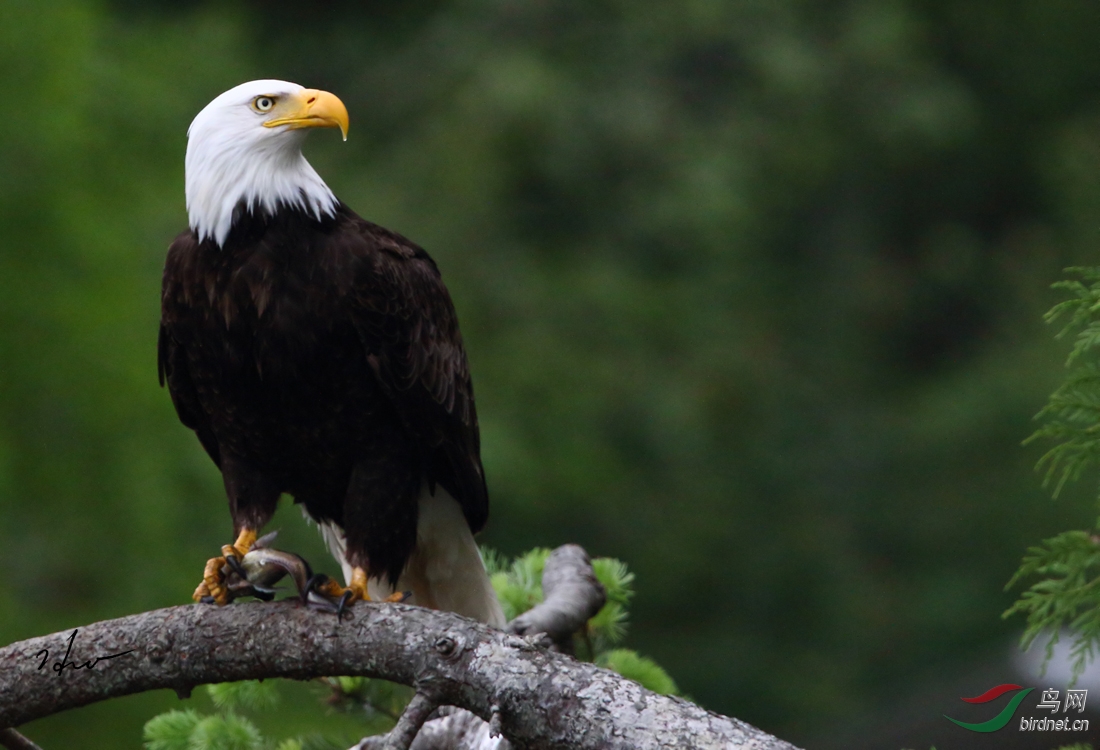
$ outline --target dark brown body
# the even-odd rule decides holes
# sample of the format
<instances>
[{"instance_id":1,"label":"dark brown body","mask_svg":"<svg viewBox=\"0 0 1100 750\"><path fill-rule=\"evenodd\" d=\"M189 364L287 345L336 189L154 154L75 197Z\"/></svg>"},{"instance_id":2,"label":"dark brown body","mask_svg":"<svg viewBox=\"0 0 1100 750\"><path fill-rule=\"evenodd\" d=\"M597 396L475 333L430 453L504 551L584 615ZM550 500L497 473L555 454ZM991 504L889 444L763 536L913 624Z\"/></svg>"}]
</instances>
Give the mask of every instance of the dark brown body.
<instances>
[{"instance_id":1,"label":"dark brown body","mask_svg":"<svg viewBox=\"0 0 1100 750\"><path fill-rule=\"evenodd\" d=\"M244 214L236 220L223 248L188 231L177 238L169 250L164 275L159 353L161 381L167 383L181 421L194 431L223 474L235 530L261 527L271 518L281 492L290 493L317 521L333 520L346 531L349 562L395 582L416 544L417 502L422 486L442 486L459 502L474 533L487 521L488 502L479 454L478 428L467 362L451 300L429 255L405 238L361 219L341 204L334 218L318 221L296 210L282 210L274 216Z\"/></svg>"}]
</instances>

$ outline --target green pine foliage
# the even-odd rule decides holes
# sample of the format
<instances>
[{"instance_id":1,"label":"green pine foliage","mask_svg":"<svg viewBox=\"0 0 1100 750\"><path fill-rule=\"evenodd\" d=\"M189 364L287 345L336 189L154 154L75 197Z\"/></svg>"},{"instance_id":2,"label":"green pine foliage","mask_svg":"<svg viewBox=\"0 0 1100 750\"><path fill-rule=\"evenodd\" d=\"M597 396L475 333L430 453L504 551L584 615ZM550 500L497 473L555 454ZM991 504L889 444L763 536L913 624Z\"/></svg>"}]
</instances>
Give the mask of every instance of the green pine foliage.
<instances>
[{"instance_id":1,"label":"green pine foliage","mask_svg":"<svg viewBox=\"0 0 1100 750\"><path fill-rule=\"evenodd\" d=\"M189 750L261 750L264 746L264 741L258 728L246 718L231 712L228 712L202 718L191 732Z\"/></svg>"},{"instance_id":2,"label":"green pine foliage","mask_svg":"<svg viewBox=\"0 0 1100 750\"><path fill-rule=\"evenodd\" d=\"M264 738L258 727L239 711L272 712L280 702L278 690L274 682L252 681L207 685L207 691L218 710L214 715L204 715L190 709L185 711L172 710L156 716L144 725L144 746L146 750L263 750L274 747L278 750L329 750L347 745L337 745L317 735L287 739L277 744Z\"/></svg>"},{"instance_id":3,"label":"green pine foliage","mask_svg":"<svg viewBox=\"0 0 1100 750\"><path fill-rule=\"evenodd\" d=\"M1004 615L1019 613L1027 615L1027 626L1022 638L1022 647L1027 648L1043 633L1051 634L1046 649L1047 660L1051 657L1062 627L1067 626L1075 632L1075 638L1072 650L1074 677L1078 676L1092 657L1096 646L1100 641L1100 541L1096 536L1083 531L1069 531L1044 541L1042 546L1031 547L1020 568L1009 583L1009 588L1022 579L1036 575L1041 576Z\"/></svg>"},{"instance_id":4,"label":"green pine foliage","mask_svg":"<svg viewBox=\"0 0 1100 750\"><path fill-rule=\"evenodd\" d=\"M346 750L348 742L338 742L317 733L312 733L301 737L285 740L276 746L276 750Z\"/></svg>"},{"instance_id":5,"label":"green pine foliage","mask_svg":"<svg viewBox=\"0 0 1100 750\"><path fill-rule=\"evenodd\" d=\"M650 659L641 656L631 649L615 649L603 653L598 656L596 662L602 667L613 670L621 675L637 682L647 689L662 695L675 695L679 692L675 683L665 670Z\"/></svg>"},{"instance_id":6,"label":"green pine foliage","mask_svg":"<svg viewBox=\"0 0 1100 750\"><path fill-rule=\"evenodd\" d=\"M203 716L191 710L183 711L171 711L153 718L144 727L145 750L260 750L265 744L259 730L246 718L230 711L210 716Z\"/></svg>"},{"instance_id":7,"label":"green pine foliage","mask_svg":"<svg viewBox=\"0 0 1100 750\"><path fill-rule=\"evenodd\" d=\"M502 606L506 620L509 621L543 601L543 595L541 581L542 573L551 550L546 548L536 548L518 557L510 563L495 551L482 548L482 556L486 563L491 580Z\"/></svg>"},{"instance_id":8,"label":"green pine foliage","mask_svg":"<svg viewBox=\"0 0 1100 750\"><path fill-rule=\"evenodd\" d=\"M341 710L354 712L365 711L367 718L371 720L381 720L385 729L400 716L413 694L412 688L383 680L354 676L331 677L326 681L332 690L332 694L329 700L330 704Z\"/></svg>"},{"instance_id":9,"label":"green pine foliage","mask_svg":"<svg viewBox=\"0 0 1100 750\"><path fill-rule=\"evenodd\" d=\"M1047 483L1055 483L1054 492L1056 497L1067 481L1077 479L1085 469L1097 465L1100 454L1100 359L1096 351L1100 343L1100 269L1077 267L1066 270L1079 276L1081 280L1067 280L1054 284L1054 288L1069 291L1073 297L1056 305L1045 316L1048 324L1069 317L1057 337L1062 339L1074 331L1078 331L1066 365L1074 368L1065 383L1051 395L1048 405L1036 416L1047 420L1046 424L1034 433L1027 442L1044 438L1058 441L1040 460L1040 466L1045 467Z\"/></svg>"},{"instance_id":10,"label":"green pine foliage","mask_svg":"<svg viewBox=\"0 0 1100 750\"><path fill-rule=\"evenodd\" d=\"M1078 479L1086 469L1100 465L1100 306L1100 267L1066 269L1079 278L1056 283L1053 287L1071 292L1071 298L1056 305L1046 315L1047 323L1069 318L1058 335L1059 339L1077 332L1066 366L1073 368L1065 383L1052 394L1048 404L1036 417L1047 421L1026 442L1047 438L1057 442L1040 460L1038 467L1045 472L1045 485L1052 485L1056 497L1068 481ZM1043 633L1049 634L1045 658L1050 659L1061 630L1067 627L1075 633L1072 651L1075 680L1100 644L1100 534L1073 529L1053 537L1030 549L1006 589L1027 578L1039 577L1004 614L1004 618L1020 612L1028 619L1021 643L1026 649Z\"/></svg>"},{"instance_id":11,"label":"green pine foliage","mask_svg":"<svg viewBox=\"0 0 1100 750\"><path fill-rule=\"evenodd\" d=\"M147 722L144 728L144 738L146 750L188 750L192 733L203 717L191 709L183 711L173 710L157 716Z\"/></svg>"},{"instance_id":12,"label":"green pine foliage","mask_svg":"<svg viewBox=\"0 0 1100 750\"><path fill-rule=\"evenodd\" d=\"M279 694L274 682L255 680L247 680L233 683L225 683L207 686L207 690L214 704L220 709L226 711L240 710L261 711L269 711L275 709L279 703Z\"/></svg>"},{"instance_id":13,"label":"green pine foliage","mask_svg":"<svg viewBox=\"0 0 1100 750\"><path fill-rule=\"evenodd\" d=\"M627 607L634 593L632 586L635 575L627 570L626 564L614 558L596 558L593 562L593 568L598 580L604 585L607 593L607 603L589 622L589 632L594 642L594 647L597 652L603 651L620 642L625 638L627 621ZM648 687L646 682L610 666L625 676L635 679ZM657 692L663 692L654 688L650 688Z\"/></svg>"}]
</instances>

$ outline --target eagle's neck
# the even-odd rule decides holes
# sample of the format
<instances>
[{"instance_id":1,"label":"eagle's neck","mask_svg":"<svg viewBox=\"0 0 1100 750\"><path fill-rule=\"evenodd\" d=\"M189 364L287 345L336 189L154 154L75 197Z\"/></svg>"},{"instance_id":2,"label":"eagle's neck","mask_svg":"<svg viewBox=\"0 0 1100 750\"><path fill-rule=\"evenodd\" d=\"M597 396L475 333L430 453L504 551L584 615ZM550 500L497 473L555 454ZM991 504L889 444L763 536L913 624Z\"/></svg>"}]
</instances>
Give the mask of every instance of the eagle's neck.
<instances>
[{"instance_id":1,"label":"eagle's neck","mask_svg":"<svg viewBox=\"0 0 1100 750\"><path fill-rule=\"evenodd\" d=\"M320 220L335 215L339 201L300 152L301 137L292 137L274 142L242 143L238 140L220 140L207 134L202 138L193 133L188 142L185 164L185 187L190 226L201 240L211 238L222 247L232 227L235 211L242 207L249 212L275 214L281 207L298 209Z\"/></svg>"}]
</instances>

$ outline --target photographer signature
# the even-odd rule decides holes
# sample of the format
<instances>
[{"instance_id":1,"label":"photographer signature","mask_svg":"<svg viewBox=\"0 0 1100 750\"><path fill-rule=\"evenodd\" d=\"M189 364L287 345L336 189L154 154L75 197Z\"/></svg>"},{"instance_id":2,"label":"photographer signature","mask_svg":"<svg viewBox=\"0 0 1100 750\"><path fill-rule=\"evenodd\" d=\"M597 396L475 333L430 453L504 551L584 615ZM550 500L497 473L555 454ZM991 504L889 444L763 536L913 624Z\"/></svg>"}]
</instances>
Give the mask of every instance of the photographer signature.
<instances>
[{"instance_id":1,"label":"photographer signature","mask_svg":"<svg viewBox=\"0 0 1100 750\"><path fill-rule=\"evenodd\" d=\"M98 662L132 653L133 649L88 660L82 664L78 664L69 660L72 649L78 630L74 630L68 639L68 645L64 657L59 661L55 661L51 668L60 677L66 668L74 670L87 669L91 670ZM42 660L38 668L40 670L45 667L49 657L49 649L43 649L35 654L35 659L41 656Z\"/></svg>"}]
</instances>

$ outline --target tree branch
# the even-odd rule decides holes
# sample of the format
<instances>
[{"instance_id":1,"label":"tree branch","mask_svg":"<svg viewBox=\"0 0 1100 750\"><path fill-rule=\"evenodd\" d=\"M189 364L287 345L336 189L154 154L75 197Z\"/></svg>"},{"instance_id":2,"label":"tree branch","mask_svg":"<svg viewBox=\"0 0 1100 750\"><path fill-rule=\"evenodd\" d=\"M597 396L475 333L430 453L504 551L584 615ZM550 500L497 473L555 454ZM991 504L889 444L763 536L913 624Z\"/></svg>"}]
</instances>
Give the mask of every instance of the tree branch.
<instances>
[{"instance_id":1,"label":"tree branch","mask_svg":"<svg viewBox=\"0 0 1100 750\"><path fill-rule=\"evenodd\" d=\"M293 601L215 607L200 605L178 606L80 627L74 639L70 630L0 648L0 727L14 727L31 720L101 700L156 689L173 688L183 697L200 684L275 677L306 679L328 675L363 675L413 686L439 703L467 709L489 721L497 709L502 733L518 748L624 749L713 747L791 750L791 745L738 720L712 713L681 699L656 695L613 673L537 647L527 638L501 632L456 615L400 604L359 603L343 619L310 610Z\"/></svg>"},{"instance_id":2,"label":"tree branch","mask_svg":"<svg viewBox=\"0 0 1100 750\"><path fill-rule=\"evenodd\" d=\"M438 704L423 693L417 692L402 714L393 730L386 734L364 738L357 746L358 750L409 750L428 717L432 712L438 708Z\"/></svg>"},{"instance_id":3,"label":"tree branch","mask_svg":"<svg viewBox=\"0 0 1100 750\"><path fill-rule=\"evenodd\" d=\"M595 575L587 552L578 545L570 544L555 548L547 560L542 578L544 601L515 618L508 626L508 631L521 635L547 634L560 650L571 654L571 637L591 618L596 615L606 602L606 591Z\"/></svg>"},{"instance_id":4,"label":"tree branch","mask_svg":"<svg viewBox=\"0 0 1100 750\"><path fill-rule=\"evenodd\" d=\"M0 745L9 750L42 750L39 746L18 732L13 729L0 729Z\"/></svg>"}]
</instances>

